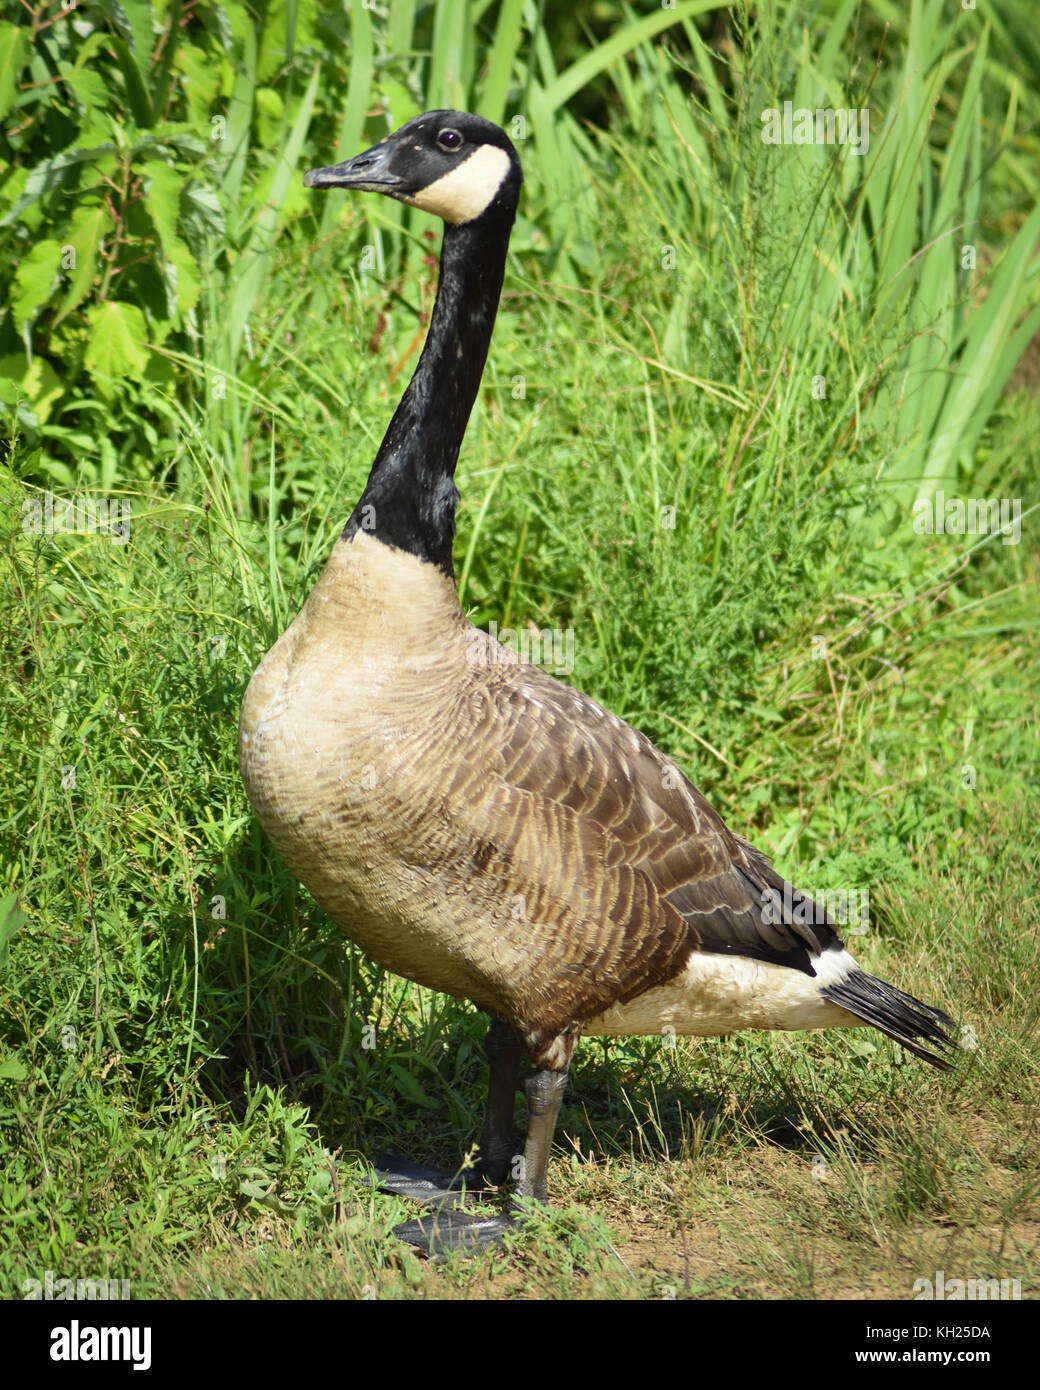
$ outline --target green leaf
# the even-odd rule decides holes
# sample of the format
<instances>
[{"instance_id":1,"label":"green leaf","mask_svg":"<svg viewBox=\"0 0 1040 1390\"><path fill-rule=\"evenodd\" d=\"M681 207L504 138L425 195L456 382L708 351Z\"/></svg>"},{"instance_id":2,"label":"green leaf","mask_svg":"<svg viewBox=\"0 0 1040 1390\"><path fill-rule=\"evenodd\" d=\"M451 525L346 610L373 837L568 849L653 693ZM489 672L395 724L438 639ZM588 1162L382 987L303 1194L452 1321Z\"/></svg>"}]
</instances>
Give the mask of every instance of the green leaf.
<instances>
[{"instance_id":1,"label":"green leaf","mask_svg":"<svg viewBox=\"0 0 1040 1390\"><path fill-rule=\"evenodd\" d=\"M276 1185L255 1181L240 1181L239 1186L239 1193L265 1207L279 1213L290 1213L293 1208L277 1195Z\"/></svg>"},{"instance_id":2,"label":"green leaf","mask_svg":"<svg viewBox=\"0 0 1040 1390\"><path fill-rule=\"evenodd\" d=\"M201 293L201 281L196 261L185 241L177 239L169 251L168 278L174 289L177 310L185 313L196 305Z\"/></svg>"},{"instance_id":3,"label":"green leaf","mask_svg":"<svg viewBox=\"0 0 1040 1390\"><path fill-rule=\"evenodd\" d=\"M0 900L0 968L7 964L9 944L26 919L26 915L19 905L16 894L9 894ZM3 1069L12 1065L10 1061L0 1066L0 1075L11 1075Z\"/></svg>"},{"instance_id":4,"label":"green leaf","mask_svg":"<svg viewBox=\"0 0 1040 1390\"><path fill-rule=\"evenodd\" d=\"M316 0L272 0L260 11L263 15L260 50L255 76L258 83L267 84L288 65L291 66L295 55L315 44Z\"/></svg>"},{"instance_id":5,"label":"green leaf","mask_svg":"<svg viewBox=\"0 0 1040 1390\"><path fill-rule=\"evenodd\" d=\"M583 55L548 84L545 91L545 101L550 110L556 111L610 66L644 41L690 17L721 8L718 0L687 0L673 9L659 10L615 30L610 37Z\"/></svg>"},{"instance_id":6,"label":"green leaf","mask_svg":"<svg viewBox=\"0 0 1040 1390\"><path fill-rule=\"evenodd\" d=\"M243 330L269 270L279 226L290 187L294 184L299 191L297 168L304 140L309 126L321 72L320 66L316 66L306 90L299 102L295 120L286 140L280 157L273 167L271 183L260 212L238 264L233 298L227 310L228 335L233 349L237 349Z\"/></svg>"},{"instance_id":7,"label":"green leaf","mask_svg":"<svg viewBox=\"0 0 1040 1390\"><path fill-rule=\"evenodd\" d=\"M175 66L184 78L182 89L188 105L193 123L199 128L208 128L211 116L219 109L217 103L220 90L221 76L220 66L214 62L212 54L192 45L182 44L176 58Z\"/></svg>"},{"instance_id":8,"label":"green leaf","mask_svg":"<svg viewBox=\"0 0 1040 1390\"><path fill-rule=\"evenodd\" d=\"M66 77L66 84L82 110L86 122L91 123L102 113L109 111L118 101L118 95L105 80L104 76L94 68L76 69Z\"/></svg>"},{"instance_id":9,"label":"green leaf","mask_svg":"<svg viewBox=\"0 0 1040 1390\"><path fill-rule=\"evenodd\" d=\"M75 261L69 282L69 288L54 322L55 327L84 300L92 285L103 238L113 224L107 206L103 204L80 207L73 216L63 242L74 249Z\"/></svg>"},{"instance_id":10,"label":"green leaf","mask_svg":"<svg viewBox=\"0 0 1040 1390\"><path fill-rule=\"evenodd\" d=\"M182 16L182 0L168 0L165 17L165 33L162 42L162 57L158 72L152 84L151 95L154 117L157 122L166 110L170 96L174 67L179 55L179 49L184 30ZM150 6L151 0L145 0Z\"/></svg>"},{"instance_id":11,"label":"green leaf","mask_svg":"<svg viewBox=\"0 0 1040 1390\"><path fill-rule=\"evenodd\" d=\"M136 57L143 62L150 59L153 46L153 18L150 0L97 0L98 6L108 21L110 28L130 44Z\"/></svg>"},{"instance_id":12,"label":"green leaf","mask_svg":"<svg viewBox=\"0 0 1040 1390\"><path fill-rule=\"evenodd\" d=\"M429 1096L410 1072L396 1062L390 1062L390 1069L394 1076L398 1087L402 1094L410 1101L425 1108L436 1108L438 1103Z\"/></svg>"},{"instance_id":13,"label":"green leaf","mask_svg":"<svg viewBox=\"0 0 1040 1390\"><path fill-rule=\"evenodd\" d=\"M0 357L0 382L7 382L20 383L28 368L28 358L23 352ZM4 399L14 399L13 395Z\"/></svg>"},{"instance_id":14,"label":"green leaf","mask_svg":"<svg viewBox=\"0 0 1040 1390\"><path fill-rule=\"evenodd\" d=\"M0 26L0 117L5 116L14 103L18 92L18 78L27 56L27 46L23 31L10 23L2 22Z\"/></svg>"},{"instance_id":15,"label":"green leaf","mask_svg":"<svg viewBox=\"0 0 1040 1390\"><path fill-rule=\"evenodd\" d=\"M15 278L19 290L13 302L13 315L16 329L24 338L26 325L34 318L39 308L49 300L56 286L62 254L62 245L55 240L44 240L37 243L19 264Z\"/></svg>"},{"instance_id":16,"label":"green leaf","mask_svg":"<svg viewBox=\"0 0 1040 1390\"><path fill-rule=\"evenodd\" d=\"M230 99L226 106L227 129L221 148L231 156L224 174L223 187L229 206L235 206L239 200L244 176L248 161L256 82L254 76L256 61L256 40L254 26L249 22L244 28L241 41L243 50L241 63Z\"/></svg>"},{"instance_id":17,"label":"green leaf","mask_svg":"<svg viewBox=\"0 0 1040 1390\"><path fill-rule=\"evenodd\" d=\"M488 118L499 124L503 124L513 68L518 59L523 33L523 15L525 0L504 0L499 13L494 42L491 50L480 109Z\"/></svg>"},{"instance_id":18,"label":"green leaf","mask_svg":"<svg viewBox=\"0 0 1040 1390\"><path fill-rule=\"evenodd\" d=\"M375 74L374 38L370 14L362 5L351 5L350 10L351 42L350 75L347 96L337 134L336 161L346 159L360 148L366 113L369 108ZM384 94L385 106L394 126L403 122L402 112L411 100L404 85L389 76ZM330 198L325 203L321 217L322 235L330 234L340 214ZM394 34L396 25L405 24L401 5L395 0L390 10L390 35ZM396 49L402 53L411 46L406 42ZM408 19L408 34L412 33ZM408 109L408 116L416 113Z\"/></svg>"},{"instance_id":19,"label":"green leaf","mask_svg":"<svg viewBox=\"0 0 1040 1390\"><path fill-rule=\"evenodd\" d=\"M157 160L145 163L141 169L147 180L145 191L145 204L157 231L164 254L168 257L177 238L177 224L179 212L179 198L184 179L168 164Z\"/></svg>"},{"instance_id":20,"label":"green leaf","mask_svg":"<svg viewBox=\"0 0 1040 1390\"><path fill-rule=\"evenodd\" d=\"M260 145L266 149L275 148L280 142L284 132L285 110L284 102L276 89L264 87L257 89L255 96L257 127Z\"/></svg>"},{"instance_id":21,"label":"green leaf","mask_svg":"<svg viewBox=\"0 0 1040 1390\"><path fill-rule=\"evenodd\" d=\"M186 190L184 196L184 221L192 225L201 239L210 236L221 237L225 229L225 218L223 208L218 197L212 189L196 183Z\"/></svg>"},{"instance_id":22,"label":"green leaf","mask_svg":"<svg viewBox=\"0 0 1040 1390\"><path fill-rule=\"evenodd\" d=\"M52 406L61 401L67 389L67 382L57 374L46 358L37 355L22 382L22 386L33 410L42 424L50 418Z\"/></svg>"},{"instance_id":23,"label":"green leaf","mask_svg":"<svg viewBox=\"0 0 1040 1390\"><path fill-rule=\"evenodd\" d=\"M465 105L473 63L473 41L468 21L466 0L441 0L434 8L433 53L428 75L426 91L431 108L457 108Z\"/></svg>"},{"instance_id":24,"label":"green leaf","mask_svg":"<svg viewBox=\"0 0 1040 1390\"><path fill-rule=\"evenodd\" d=\"M88 314L88 323L91 331L84 359L85 364L95 377L101 390L129 375L141 375L147 366L148 358L146 321L141 310L135 306L119 301L109 301L91 308Z\"/></svg>"},{"instance_id":25,"label":"green leaf","mask_svg":"<svg viewBox=\"0 0 1040 1390\"><path fill-rule=\"evenodd\" d=\"M90 147L64 151L36 166L29 175L22 195L14 206L0 221L0 226L7 226L16 220L25 209L47 193L66 186L71 180L71 172L79 165L85 163L98 163L104 158L117 152L117 147L112 141Z\"/></svg>"},{"instance_id":26,"label":"green leaf","mask_svg":"<svg viewBox=\"0 0 1040 1390\"><path fill-rule=\"evenodd\" d=\"M135 59L129 48L121 39L113 37L110 42L126 84L126 92L131 114L135 123L139 129L147 129L152 126L154 119L152 104L147 88L144 74Z\"/></svg>"}]
</instances>

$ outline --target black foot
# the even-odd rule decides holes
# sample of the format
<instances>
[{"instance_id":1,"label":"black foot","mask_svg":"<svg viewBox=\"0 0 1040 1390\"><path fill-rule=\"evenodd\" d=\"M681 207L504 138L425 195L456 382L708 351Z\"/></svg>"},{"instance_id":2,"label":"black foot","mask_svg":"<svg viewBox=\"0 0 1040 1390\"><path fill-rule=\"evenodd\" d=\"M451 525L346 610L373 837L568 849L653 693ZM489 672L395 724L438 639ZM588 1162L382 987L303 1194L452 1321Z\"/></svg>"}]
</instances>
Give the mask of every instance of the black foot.
<instances>
[{"instance_id":1,"label":"black foot","mask_svg":"<svg viewBox=\"0 0 1040 1390\"><path fill-rule=\"evenodd\" d=\"M507 1234L521 1230L526 1220L545 1207L540 1200L529 1197L523 1198L513 1195L504 1213L491 1216L480 1216L462 1211L447 1203L442 1207L430 1210L426 1215L393 1228L394 1237L434 1257L461 1250L473 1252L501 1244Z\"/></svg>"},{"instance_id":2,"label":"black foot","mask_svg":"<svg viewBox=\"0 0 1040 1390\"><path fill-rule=\"evenodd\" d=\"M419 1249L429 1256L436 1257L460 1250L474 1252L500 1244L507 1233L517 1229L518 1223L511 1218L502 1216L480 1217L457 1210L443 1208L438 1211L393 1227L393 1235L401 1241Z\"/></svg>"},{"instance_id":3,"label":"black foot","mask_svg":"<svg viewBox=\"0 0 1040 1390\"><path fill-rule=\"evenodd\" d=\"M424 1205L447 1209L461 1206L476 1199L488 1187L479 1169L471 1168L456 1173L417 1164L393 1154L379 1154L374 1166L373 1183L379 1190L410 1199Z\"/></svg>"},{"instance_id":4,"label":"black foot","mask_svg":"<svg viewBox=\"0 0 1040 1390\"><path fill-rule=\"evenodd\" d=\"M500 1244L507 1233L518 1230L525 1218L525 1206L542 1204L513 1197L508 1214L476 1215L462 1210L463 1206L489 1200L490 1189L478 1170L469 1169L458 1174L417 1164L393 1154L380 1154L374 1167L372 1182L379 1190L417 1202L428 1210L420 1217L397 1225L391 1232L396 1238L435 1258L457 1250L477 1251Z\"/></svg>"}]
</instances>

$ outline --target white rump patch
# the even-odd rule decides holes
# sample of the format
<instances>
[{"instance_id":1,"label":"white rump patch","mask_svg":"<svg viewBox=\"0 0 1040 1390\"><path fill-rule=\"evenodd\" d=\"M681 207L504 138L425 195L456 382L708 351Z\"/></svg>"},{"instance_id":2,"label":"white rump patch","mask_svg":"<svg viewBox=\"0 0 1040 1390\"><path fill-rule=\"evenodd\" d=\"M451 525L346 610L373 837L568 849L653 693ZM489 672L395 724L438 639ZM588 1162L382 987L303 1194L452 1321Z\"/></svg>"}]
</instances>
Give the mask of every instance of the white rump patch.
<instances>
[{"instance_id":1,"label":"white rump patch","mask_svg":"<svg viewBox=\"0 0 1040 1390\"><path fill-rule=\"evenodd\" d=\"M747 1029L788 1030L865 1026L861 1019L822 997L820 989L843 978L856 967L852 956L843 951L827 951L812 960L817 978L784 966L742 957L694 952L682 977L649 990L625 1004L619 1004L582 1026L582 1032L591 1035L644 1035L667 1032L683 1035L713 1036Z\"/></svg>"},{"instance_id":2,"label":"white rump patch","mask_svg":"<svg viewBox=\"0 0 1040 1390\"><path fill-rule=\"evenodd\" d=\"M459 224L474 220L486 210L498 192L509 171L510 157L506 151L491 145L481 145L457 167L415 195L400 199L411 205L438 216L448 223Z\"/></svg>"}]
</instances>

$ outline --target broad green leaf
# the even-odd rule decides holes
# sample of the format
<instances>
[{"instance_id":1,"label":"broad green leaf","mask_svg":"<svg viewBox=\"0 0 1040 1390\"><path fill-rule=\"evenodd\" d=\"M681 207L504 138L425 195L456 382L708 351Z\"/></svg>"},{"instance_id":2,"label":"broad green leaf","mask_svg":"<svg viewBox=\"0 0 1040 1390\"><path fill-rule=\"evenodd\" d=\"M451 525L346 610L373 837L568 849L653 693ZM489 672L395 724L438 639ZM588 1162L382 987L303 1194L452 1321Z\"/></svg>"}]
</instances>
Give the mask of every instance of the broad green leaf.
<instances>
[{"instance_id":1,"label":"broad green leaf","mask_svg":"<svg viewBox=\"0 0 1040 1390\"><path fill-rule=\"evenodd\" d=\"M183 0L168 0L165 16L165 34L162 41L161 56L158 72L152 67L150 88L152 108L155 120L159 122L167 109L175 65L179 55L180 46L184 33L182 18Z\"/></svg>"},{"instance_id":2,"label":"broad green leaf","mask_svg":"<svg viewBox=\"0 0 1040 1390\"><path fill-rule=\"evenodd\" d=\"M115 143L107 142L86 148L68 150L44 161L31 171L26 181L24 191L14 206L0 221L0 226L5 226L17 220L25 209L47 193L64 186L70 181L71 171L83 163L100 163L102 159L117 152Z\"/></svg>"},{"instance_id":3,"label":"broad green leaf","mask_svg":"<svg viewBox=\"0 0 1040 1390\"><path fill-rule=\"evenodd\" d=\"M47 359L37 354L21 381L21 390L30 403L40 422L44 423L49 419L52 406L62 399L67 389L67 384L53 369Z\"/></svg>"},{"instance_id":4,"label":"broad green leaf","mask_svg":"<svg viewBox=\"0 0 1040 1390\"><path fill-rule=\"evenodd\" d=\"M108 46L108 34L101 28L94 30L85 40L76 43L75 50L76 54L75 71L80 72L96 60L95 56L100 48L103 52Z\"/></svg>"},{"instance_id":5,"label":"broad green leaf","mask_svg":"<svg viewBox=\"0 0 1040 1390\"><path fill-rule=\"evenodd\" d=\"M220 110L217 101L220 87L221 75L220 68L213 60L212 54L190 44L182 44L177 54L175 67L183 74L183 91L194 123L200 128L208 127L212 116Z\"/></svg>"},{"instance_id":6,"label":"broad green leaf","mask_svg":"<svg viewBox=\"0 0 1040 1390\"><path fill-rule=\"evenodd\" d=\"M135 56L143 68L151 58L155 38L152 6L149 0L98 0L98 6L115 32L130 45Z\"/></svg>"},{"instance_id":7,"label":"broad green leaf","mask_svg":"<svg viewBox=\"0 0 1040 1390\"><path fill-rule=\"evenodd\" d=\"M201 293L201 283L198 267L190 249L184 241L177 238L168 253L169 267L175 276L175 288L176 304L179 311L186 312L195 306Z\"/></svg>"},{"instance_id":8,"label":"broad green leaf","mask_svg":"<svg viewBox=\"0 0 1040 1390\"><path fill-rule=\"evenodd\" d=\"M183 196L183 227L190 241L195 241L197 251L212 237L220 237L224 234L225 222L223 208L212 190L199 184L188 188Z\"/></svg>"},{"instance_id":9,"label":"broad green leaf","mask_svg":"<svg viewBox=\"0 0 1040 1390\"><path fill-rule=\"evenodd\" d=\"M183 178L171 165L155 159L144 164L140 169L146 178L145 193L145 204L158 234L164 254L168 256L177 236L180 192L184 182Z\"/></svg>"},{"instance_id":10,"label":"broad green leaf","mask_svg":"<svg viewBox=\"0 0 1040 1390\"><path fill-rule=\"evenodd\" d=\"M130 49L124 41L113 36L110 41L125 82L127 99L133 119L139 129L150 129L155 118L146 80L146 70L139 65Z\"/></svg>"},{"instance_id":11,"label":"broad green leaf","mask_svg":"<svg viewBox=\"0 0 1040 1390\"><path fill-rule=\"evenodd\" d=\"M40 307L49 300L56 286L63 248L59 242L49 239L38 242L20 262L15 277L18 288L12 307L16 330L23 335L27 325L35 316Z\"/></svg>"},{"instance_id":12,"label":"broad green leaf","mask_svg":"<svg viewBox=\"0 0 1040 1390\"><path fill-rule=\"evenodd\" d=\"M106 204L81 206L73 215L70 227L64 238L63 247L70 246L74 252L74 264L67 267L69 288L54 321L56 326L83 301L89 291L96 271L103 238L111 227L111 218Z\"/></svg>"},{"instance_id":13,"label":"broad green leaf","mask_svg":"<svg viewBox=\"0 0 1040 1390\"><path fill-rule=\"evenodd\" d=\"M270 84L301 49L311 47L315 42L315 0L272 0L263 11L263 23L258 64L255 70L255 78L259 83Z\"/></svg>"},{"instance_id":14,"label":"broad green leaf","mask_svg":"<svg viewBox=\"0 0 1040 1390\"><path fill-rule=\"evenodd\" d=\"M88 314L90 334L84 360L87 367L94 375L101 389L107 394L119 379L132 375L138 376L145 370L148 360L146 321L142 312L137 306L119 301L109 301L91 308Z\"/></svg>"},{"instance_id":15,"label":"broad green leaf","mask_svg":"<svg viewBox=\"0 0 1040 1390\"><path fill-rule=\"evenodd\" d=\"M90 124L103 113L111 110L118 100L118 94L112 90L112 86L95 67L86 67L77 69L66 76L66 84L83 110L84 120Z\"/></svg>"},{"instance_id":16,"label":"broad green leaf","mask_svg":"<svg viewBox=\"0 0 1040 1390\"><path fill-rule=\"evenodd\" d=\"M14 103L18 90L18 78L27 56L27 45L23 31L17 27L3 21L0 25L0 117L5 116Z\"/></svg>"},{"instance_id":17,"label":"broad green leaf","mask_svg":"<svg viewBox=\"0 0 1040 1390\"><path fill-rule=\"evenodd\" d=\"M16 353L0 357L0 381L10 382L20 384L28 369L28 357L23 353Z\"/></svg>"}]
</instances>

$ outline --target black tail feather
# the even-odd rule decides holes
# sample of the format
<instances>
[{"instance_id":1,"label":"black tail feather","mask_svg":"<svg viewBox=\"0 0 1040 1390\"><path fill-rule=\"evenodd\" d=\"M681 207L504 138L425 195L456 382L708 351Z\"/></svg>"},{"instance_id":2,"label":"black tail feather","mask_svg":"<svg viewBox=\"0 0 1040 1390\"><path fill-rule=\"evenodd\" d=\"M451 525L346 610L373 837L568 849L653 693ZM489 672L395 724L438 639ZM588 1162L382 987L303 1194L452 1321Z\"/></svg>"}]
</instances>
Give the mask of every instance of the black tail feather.
<instances>
[{"instance_id":1,"label":"black tail feather","mask_svg":"<svg viewBox=\"0 0 1040 1390\"><path fill-rule=\"evenodd\" d=\"M956 1049L955 1021L942 1011L927 1005L881 980L857 968L841 981L825 986L821 992L824 997L872 1025L922 1059L943 1070L951 1070L952 1064L950 1058L929 1050L925 1043L944 1049Z\"/></svg>"}]
</instances>

